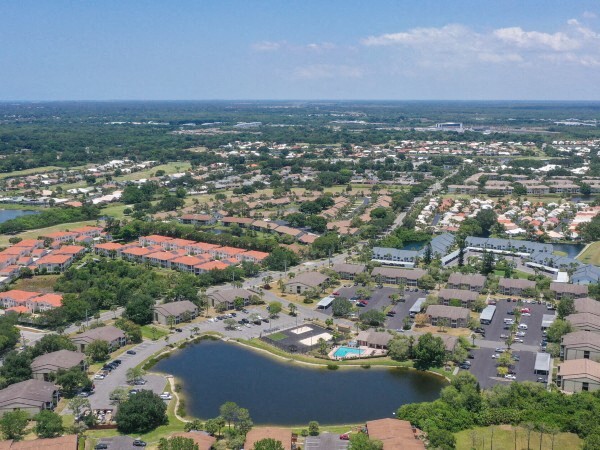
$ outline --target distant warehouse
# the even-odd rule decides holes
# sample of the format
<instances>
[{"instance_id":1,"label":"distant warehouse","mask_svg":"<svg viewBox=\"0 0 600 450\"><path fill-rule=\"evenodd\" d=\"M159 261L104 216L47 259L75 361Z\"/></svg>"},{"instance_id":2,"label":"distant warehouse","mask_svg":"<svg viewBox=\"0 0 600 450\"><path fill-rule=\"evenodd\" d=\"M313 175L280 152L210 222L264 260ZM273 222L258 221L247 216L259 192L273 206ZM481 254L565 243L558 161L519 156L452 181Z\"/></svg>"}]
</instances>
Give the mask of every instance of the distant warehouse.
<instances>
[{"instance_id":1,"label":"distant warehouse","mask_svg":"<svg viewBox=\"0 0 600 450\"><path fill-rule=\"evenodd\" d=\"M496 310L496 306L494 305L490 305L483 309L481 313L480 318L480 323L486 325L490 324L492 320Z\"/></svg>"}]
</instances>

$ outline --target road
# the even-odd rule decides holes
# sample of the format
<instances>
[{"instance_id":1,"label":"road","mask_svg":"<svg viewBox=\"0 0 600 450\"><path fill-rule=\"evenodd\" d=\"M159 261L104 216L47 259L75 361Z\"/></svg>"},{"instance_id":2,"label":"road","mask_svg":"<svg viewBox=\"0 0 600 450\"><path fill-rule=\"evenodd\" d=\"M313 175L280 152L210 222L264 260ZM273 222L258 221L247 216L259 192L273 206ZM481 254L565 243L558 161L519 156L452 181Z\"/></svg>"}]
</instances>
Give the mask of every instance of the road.
<instances>
[{"instance_id":1,"label":"road","mask_svg":"<svg viewBox=\"0 0 600 450\"><path fill-rule=\"evenodd\" d=\"M98 320L102 322L105 322L121 316L124 310L124 307L118 307L116 311L108 311L100 314L100 318ZM66 334L72 334L79 331L80 327L73 324L66 328L64 332ZM94 320L93 317L89 317L87 322Z\"/></svg>"}]
</instances>

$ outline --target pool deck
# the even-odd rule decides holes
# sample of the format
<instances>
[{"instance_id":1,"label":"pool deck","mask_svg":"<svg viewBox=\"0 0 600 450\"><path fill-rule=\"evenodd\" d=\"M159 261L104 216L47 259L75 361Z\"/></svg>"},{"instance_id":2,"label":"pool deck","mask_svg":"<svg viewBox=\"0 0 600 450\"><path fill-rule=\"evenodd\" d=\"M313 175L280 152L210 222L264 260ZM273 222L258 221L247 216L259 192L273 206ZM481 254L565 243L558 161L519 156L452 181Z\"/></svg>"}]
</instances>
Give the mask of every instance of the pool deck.
<instances>
[{"instance_id":1,"label":"pool deck","mask_svg":"<svg viewBox=\"0 0 600 450\"><path fill-rule=\"evenodd\" d=\"M351 347L361 350L362 352L360 355L356 354L348 354L343 357L335 356L336 351L340 348L346 347L348 346L336 346L329 352L328 357L333 360L361 359L361 358L377 356L385 356L388 351L380 349L375 349L368 347L364 346L356 347Z\"/></svg>"}]
</instances>

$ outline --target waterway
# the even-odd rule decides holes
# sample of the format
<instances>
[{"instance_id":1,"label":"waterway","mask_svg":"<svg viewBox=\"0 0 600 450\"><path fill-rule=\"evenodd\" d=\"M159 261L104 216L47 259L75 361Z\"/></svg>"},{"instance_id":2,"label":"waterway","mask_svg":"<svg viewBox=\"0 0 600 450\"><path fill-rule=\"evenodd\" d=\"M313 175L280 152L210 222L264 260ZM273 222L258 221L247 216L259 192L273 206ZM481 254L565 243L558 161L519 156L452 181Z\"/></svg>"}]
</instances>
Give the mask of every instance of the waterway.
<instances>
[{"instance_id":1,"label":"waterway","mask_svg":"<svg viewBox=\"0 0 600 450\"><path fill-rule=\"evenodd\" d=\"M18 209L11 210L13 209L6 210L0 209L0 223L2 223L20 216L31 214L37 214L38 212L39 211L29 210L16 210Z\"/></svg>"},{"instance_id":2,"label":"waterway","mask_svg":"<svg viewBox=\"0 0 600 450\"><path fill-rule=\"evenodd\" d=\"M553 243L553 251L560 251L566 253L568 257L574 258L582 251L586 244L568 243Z\"/></svg>"},{"instance_id":3,"label":"waterway","mask_svg":"<svg viewBox=\"0 0 600 450\"><path fill-rule=\"evenodd\" d=\"M366 420L389 417L403 404L433 400L439 397L440 390L447 384L443 379L432 374L397 368L341 368L335 371L282 361L232 343L217 341L203 341L175 352L169 358L162 360L153 368L157 371L172 374L182 382L188 413L194 417L205 419L218 416L220 404L230 401L248 409L255 424L303 425L314 419L323 424L341 424L360 423Z\"/></svg>"}]
</instances>

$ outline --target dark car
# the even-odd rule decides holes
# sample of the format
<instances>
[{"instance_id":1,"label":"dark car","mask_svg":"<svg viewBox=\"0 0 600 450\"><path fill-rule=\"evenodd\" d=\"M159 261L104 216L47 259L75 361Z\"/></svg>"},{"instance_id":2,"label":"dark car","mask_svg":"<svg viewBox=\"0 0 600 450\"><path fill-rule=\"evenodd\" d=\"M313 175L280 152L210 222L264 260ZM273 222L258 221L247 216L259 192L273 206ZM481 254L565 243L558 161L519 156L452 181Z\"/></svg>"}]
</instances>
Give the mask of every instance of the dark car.
<instances>
[{"instance_id":1,"label":"dark car","mask_svg":"<svg viewBox=\"0 0 600 450\"><path fill-rule=\"evenodd\" d=\"M148 444L145 443L147 442L137 439L132 442L133 446L140 447L144 447Z\"/></svg>"},{"instance_id":2,"label":"dark car","mask_svg":"<svg viewBox=\"0 0 600 450\"><path fill-rule=\"evenodd\" d=\"M474 359L475 357L476 356L472 353L468 353L468 358L470 359Z\"/></svg>"},{"instance_id":3,"label":"dark car","mask_svg":"<svg viewBox=\"0 0 600 450\"><path fill-rule=\"evenodd\" d=\"M249 320L245 318L242 318L240 322L244 324L249 323Z\"/></svg>"},{"instance_id":4,"label":"dark car","mask_svg":"<svg viewBox=\"0 0 600 450\"><path fill-rule=\"evenodd\" d=\"M119 359L117 359L113 361L112 364L115 364L119 365L123 362Z\"/></svg>"},{"instance_id":5,"label":"dark car","mask_svg":"<svg viewBox=\"0 0 600 450\"><path fill-rule=\"evenodd\" d=\"M260 319L256 319L258 320L254 320L253 323L256 325L261 325L261 323L262 323Z\"/></svg>"},{"instance_id":6,"label":"dark car","mask_svg":"<svg viewBox=\"0 0 600 450\"><path fill-rule=\"evenodd\" d=\"M468 370L472 367L471 366L470 364L463 364L465 363L461 364L460 363L459 368L466 370Z\"/></svg>"},{"instance_id":7,"label":"dark car","mask_svg":"<svg viewBox=\"0 0 600 450\"><path fill-rule=\"evenodd\" d=\"M132 350L128 350L126 353L130 355L135 355L137 354L136 351Z\"/></svg>"},{"instance_id":8,"label":"dark car","mask_svg":"<svg viewBox=\"0 0 600 450\"><path fill-rule=\"evenodd\" d=\"M262 320L264 323L268 323L269 321L269 319L267 318L262 318Z\"/></svg>"},{"instance_id":9,"label":"dark car","mask_svg":"<svg viewBox=\"0 0 600 450\"><path fill-rule=\"evenodd\" d=\"M233 312L229 314L233 317L236 317L238 315L234 312Z\"/></svg>"},{"instance_id":10,"label":"dark car","mask_svg":"<svg viewBox=\"0 0 600 450\"><path fill-rule=\"evenodd\" d=\"M105 443L99 443L95 445L94 449L97 450L103 450L108 449L108 445Z\"/></svg>"},{"instance_id":11,"label":"dark car","mask_svg":"<svg viewBox=\"0 0 600 450\"><path fill-rule=\"evenodd\" d=\"M181 328L176 328L175 331L177 332L181 332L179 333L183 332L183 329Z\"/></svg>"}]
</instances>

